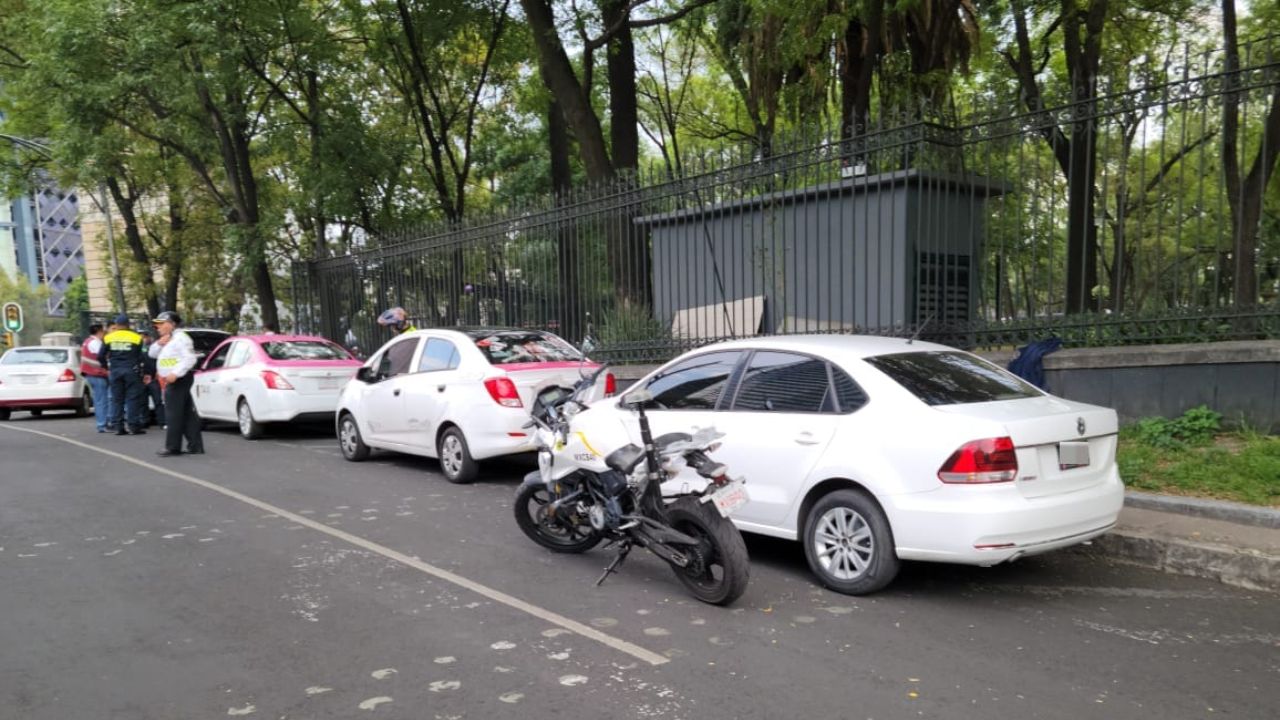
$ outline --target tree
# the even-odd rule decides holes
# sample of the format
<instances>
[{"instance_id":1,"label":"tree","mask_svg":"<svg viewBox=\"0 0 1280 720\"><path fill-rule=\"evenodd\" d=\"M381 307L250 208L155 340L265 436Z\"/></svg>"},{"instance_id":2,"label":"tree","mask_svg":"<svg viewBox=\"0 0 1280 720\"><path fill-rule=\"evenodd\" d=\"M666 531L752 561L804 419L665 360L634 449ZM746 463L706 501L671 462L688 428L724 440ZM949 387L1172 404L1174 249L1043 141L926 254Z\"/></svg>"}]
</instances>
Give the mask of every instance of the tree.
<instances>
[{"instance_id":1,"label":"tree","mask_svg":"<svg viewBox=\"0 0 1280 720\"><path fill-rule=\"evenodd\" d=\"M1221 146L1224 178L1231 211L1233 247L1233 301L1238 308L1250 308L1258 303L1257 257L1259 229L1264 201L1264 192L1276 168L1276 162L1280 155L1280 81L1270 87L1270 105L1262 121L1261 140L1246 173L1241 167L1240 106L1243 93L1239 88L1243 80L1238 74L1241 68L1235 0L1222 0L1222 15L1226 81L1229 85L1223 100L1222 140Z\"/></svg>"}]
</instances>

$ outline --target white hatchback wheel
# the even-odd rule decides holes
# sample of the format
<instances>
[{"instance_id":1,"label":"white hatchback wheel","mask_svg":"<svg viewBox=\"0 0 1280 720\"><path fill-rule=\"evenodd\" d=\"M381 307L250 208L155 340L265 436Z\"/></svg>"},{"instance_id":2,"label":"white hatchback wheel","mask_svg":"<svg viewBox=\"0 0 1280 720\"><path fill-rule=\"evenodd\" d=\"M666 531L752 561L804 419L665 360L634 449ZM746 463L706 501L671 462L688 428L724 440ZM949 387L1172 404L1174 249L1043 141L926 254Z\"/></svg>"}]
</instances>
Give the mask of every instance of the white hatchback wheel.
<instances>
[{"instance_id":1,"label":"white hatchback wheel","mask_svg":"<svg viewBox=\"0 0 1280 720\"><path fill-rule=\"evenodd\" d=\"M338 436L341 452L346 460L356 462L366 459L370 453L370 449L363 441L357 424L353 416L345 412L341 417L338 430Z\"/></svg>"},{"instance_id":2,"label":"white hatchback wheel","mask_svg":"<svg viewBox=\"0 0 1280 720\"><path fill-rule=\"evenodd\" d=\"M439 441L438 448L438 455L442 471L448 481L454 483L463 484L471 482L475 477L478 471L478 463L471 457L467 443L461 431L456 427L450 427L444 432Z\"/></svg>"}]
</instances>

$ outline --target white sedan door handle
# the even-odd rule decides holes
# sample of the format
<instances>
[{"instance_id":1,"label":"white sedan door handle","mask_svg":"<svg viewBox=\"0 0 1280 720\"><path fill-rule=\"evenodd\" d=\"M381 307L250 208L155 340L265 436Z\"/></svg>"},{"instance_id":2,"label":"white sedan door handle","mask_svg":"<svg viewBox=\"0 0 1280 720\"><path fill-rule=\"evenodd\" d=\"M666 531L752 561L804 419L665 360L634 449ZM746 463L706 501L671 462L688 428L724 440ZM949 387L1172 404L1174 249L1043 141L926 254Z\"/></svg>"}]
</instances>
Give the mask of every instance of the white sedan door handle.
<instances>
[{"instance_id":1,"label":"white sedan door handle","mask_svg":"<svg viewBox=\"0 0 1280 720\"><path fill-rule=\"evenodd\" d=\"M817 445L820 441L811 433L806 431L798 434L794 439L797 444L806 445Z\"/></svg>"}]
</instances>

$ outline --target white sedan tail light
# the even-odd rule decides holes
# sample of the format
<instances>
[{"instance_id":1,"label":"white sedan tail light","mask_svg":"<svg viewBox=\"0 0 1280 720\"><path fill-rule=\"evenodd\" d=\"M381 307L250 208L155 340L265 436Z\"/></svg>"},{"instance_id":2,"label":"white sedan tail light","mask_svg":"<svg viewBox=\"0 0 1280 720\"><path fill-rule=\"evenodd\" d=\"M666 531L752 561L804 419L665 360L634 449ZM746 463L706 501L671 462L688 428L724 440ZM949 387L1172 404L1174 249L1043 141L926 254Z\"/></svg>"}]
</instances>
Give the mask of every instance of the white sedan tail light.
<instances>
[{"instance_id":1,"label":"white sedan tail light","mask_svg":"<svg viewBox=\"0 0 1280 720\"><path fill-rule=\"evenodd\" d=\"M269 370L263 370L261 376L268 389L279 390L294 390L293 385L279 373Z\"/></svg>"},{"instance_id":2,"label":"white sedan tail light","mask_svg":"<svg viewBox=\"0 0 1280 720\"><path fill-rule=\"evenodd\" d=\"M938 471L938 477L943 483L954 484L981 484L1011 482L1017 476L1018 465L1013 442L1009 436L971 441L962 446L953 453Z\"/></svg>"}]
</instances>

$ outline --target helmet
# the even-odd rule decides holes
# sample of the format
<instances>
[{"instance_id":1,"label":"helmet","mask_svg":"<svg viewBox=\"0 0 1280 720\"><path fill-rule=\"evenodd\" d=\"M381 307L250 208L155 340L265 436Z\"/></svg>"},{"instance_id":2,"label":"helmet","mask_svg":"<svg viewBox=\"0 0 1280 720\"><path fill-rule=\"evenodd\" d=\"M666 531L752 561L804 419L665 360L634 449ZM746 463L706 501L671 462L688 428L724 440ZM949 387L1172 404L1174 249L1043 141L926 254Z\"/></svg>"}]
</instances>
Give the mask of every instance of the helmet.
<instances>
[{"instance_id":1,"label":"helmet","mask_svg":"<svg viewBox=\"0 0 1280 720\"><path fill-rule=\"evenodd\" d=\"M403 327L407 321L407 315L404 309L400 307L394 307L385 311L377 318L376 322L382 326L389 326L397 328Z\"/></svg>"}]
</instances>

